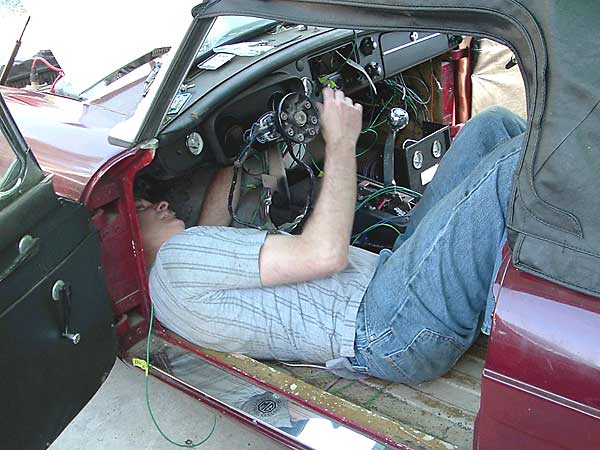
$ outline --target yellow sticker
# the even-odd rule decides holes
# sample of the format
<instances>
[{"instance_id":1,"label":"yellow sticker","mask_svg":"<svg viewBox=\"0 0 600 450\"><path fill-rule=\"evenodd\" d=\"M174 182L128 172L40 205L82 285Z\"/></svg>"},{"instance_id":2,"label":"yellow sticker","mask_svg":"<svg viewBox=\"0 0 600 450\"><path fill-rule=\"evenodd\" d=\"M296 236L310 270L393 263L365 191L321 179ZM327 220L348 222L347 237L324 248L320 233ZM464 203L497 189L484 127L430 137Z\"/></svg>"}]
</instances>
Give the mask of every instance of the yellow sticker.
<instances>
[{"instance_id":1,"label":"yellow sticker","mask_svg":"<svg viewBox=\"0 0 600 450\"><path fill-rule=\"evenodd\" d=\"M145 360L137 358L133 358L132 361L133 366L141 369L144 370L146 377L148 374L148 365Z\"/></svg>"}]
</instances>

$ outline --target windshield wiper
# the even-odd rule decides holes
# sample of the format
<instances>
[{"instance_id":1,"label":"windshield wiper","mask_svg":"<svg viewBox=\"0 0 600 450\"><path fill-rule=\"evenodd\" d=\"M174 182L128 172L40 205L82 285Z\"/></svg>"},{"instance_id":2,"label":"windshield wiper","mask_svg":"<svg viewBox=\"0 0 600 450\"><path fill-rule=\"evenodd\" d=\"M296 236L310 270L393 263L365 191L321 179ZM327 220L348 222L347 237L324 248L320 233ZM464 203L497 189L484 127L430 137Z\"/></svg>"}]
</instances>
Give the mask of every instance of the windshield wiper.
<instances>
[{"instance_id":1,"label":"windshield wiper","mask_svg":"<svg viewBox=\"0 0 600 450\"><path fill-rule=\"evenodd\" d=\"M146 96L149 90L151 85L154 81L162 65L160 61L157 61L154 66L152 70L144 82L144 90L142 96L142 98Z\"/></svg>"}]
</instances>

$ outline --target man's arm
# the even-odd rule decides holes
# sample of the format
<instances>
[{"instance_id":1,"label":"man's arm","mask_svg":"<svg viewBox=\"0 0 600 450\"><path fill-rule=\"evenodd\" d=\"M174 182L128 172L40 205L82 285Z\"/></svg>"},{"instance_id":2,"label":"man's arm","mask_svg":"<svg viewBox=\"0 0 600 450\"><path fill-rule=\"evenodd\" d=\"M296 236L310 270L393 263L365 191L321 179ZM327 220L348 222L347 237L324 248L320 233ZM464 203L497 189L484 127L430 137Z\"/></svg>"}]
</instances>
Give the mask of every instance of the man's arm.
<instances>
[{"instance_id":1,"label":"man's arm","mask_svg":"<svg viewBox=\"0 0 600 450\"><path fill-rule=\"evenodd\" d=\"M219 170L214 174L208 187L204 198L198 224L204 226L230 226L232 219L227 204L231 184L233 176L233 165ZM235 188L233 200L233 208L235 209L239 200L240 192L240 186L239 182Z\"/></svg>"},{"instance_id":2,"label":"man's arm","mask_svg":"<svg viewBox=\"0 0 600 450\"><path fill-rule=\"evenodd\" d=\"M362 125L362 106L354 103L341 92L325 88L323 92L324 104L319 105L322 133L326 143L324 176L319 197L312 213L300 235L268 235L261 249L259 261L260 277L263 285L268 286L299 282L322 278L343 270L347 266L349 245L353 221L356 198L356 144Z\"/></svg>"}]
</instances>

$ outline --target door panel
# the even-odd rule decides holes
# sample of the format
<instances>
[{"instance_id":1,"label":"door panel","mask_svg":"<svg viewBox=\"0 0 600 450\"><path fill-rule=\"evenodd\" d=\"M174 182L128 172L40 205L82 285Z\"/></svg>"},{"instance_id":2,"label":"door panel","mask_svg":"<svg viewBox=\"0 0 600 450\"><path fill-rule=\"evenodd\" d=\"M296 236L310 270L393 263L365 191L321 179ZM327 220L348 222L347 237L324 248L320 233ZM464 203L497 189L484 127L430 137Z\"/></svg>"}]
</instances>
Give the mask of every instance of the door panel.
<instances>
[{"instance_id":1,"label":"door panel","mask_svg":"<svg viewBox=\"0 0 600 450\"><path fill-rule=\"evenodd\" d=\"M116 350L116 338L112 324L112 315L100 267L99 240L90 222L88 212L81 205L56 198L49 180L45 180L0 213L2 248L0 252L0 273L4 272L18 256L19 241L27 235L37 240L37 248L26 261L0 281L0 340L1 344L0 369L3 379L3 428L12 432L1 434L0 448L28 449L45 448L62 430L98 389L114 363ZM60 279L70 287L70 317L65 317L66 295L55 294L53 300L53 287ZM79 333L80 341L76 344L62 336L66 323L68 319L69 334ZM33 210L30 205L41 205Z\"/></svg>"},{"instance_id":2,"label":"door panel","mask_svg":"<svg viewBox=\"0 0 600 450\"><path fill-rule=\"evenodd\" d=\"M0 363L2 408L0 412L0 449L45 449L89 400L101 385L115 361L117 342L110 305L100 262L100 248L98 236L86 208L77 203L58 198L53 189L50 177L43 178L34 158L7 130L18 134L0 95L2 130L10 145L0 149L4 159L10 158L10 151L20 160L16 187L4 189L0 185Z\"/></svg>"}]
</instances>

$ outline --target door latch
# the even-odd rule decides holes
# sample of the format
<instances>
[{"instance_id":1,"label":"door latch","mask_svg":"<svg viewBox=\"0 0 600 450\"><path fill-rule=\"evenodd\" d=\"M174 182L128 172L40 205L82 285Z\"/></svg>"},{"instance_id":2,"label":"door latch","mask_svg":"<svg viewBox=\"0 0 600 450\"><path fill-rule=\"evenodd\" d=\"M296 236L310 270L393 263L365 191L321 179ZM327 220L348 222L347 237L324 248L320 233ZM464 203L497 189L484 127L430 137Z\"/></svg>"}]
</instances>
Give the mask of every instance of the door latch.
<instances>
[{"instance_id":1,"label":"door latch","mask_svg":"<svg viewBox=\"0 0 600 450\"><path fill-rule=\"evenodd\" d=\"M53 286L52 291L52 299L57 302L60 302L62 306L62 331L61 336L71 341L76 346L80 341L81 337L79 333L74 333L70 332L71 304L71 288L70 284L65 282L62 280L57 280Z\"/></svg>"}]
</instances>

